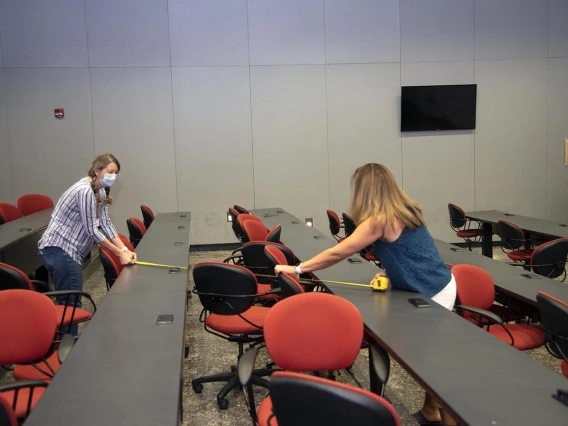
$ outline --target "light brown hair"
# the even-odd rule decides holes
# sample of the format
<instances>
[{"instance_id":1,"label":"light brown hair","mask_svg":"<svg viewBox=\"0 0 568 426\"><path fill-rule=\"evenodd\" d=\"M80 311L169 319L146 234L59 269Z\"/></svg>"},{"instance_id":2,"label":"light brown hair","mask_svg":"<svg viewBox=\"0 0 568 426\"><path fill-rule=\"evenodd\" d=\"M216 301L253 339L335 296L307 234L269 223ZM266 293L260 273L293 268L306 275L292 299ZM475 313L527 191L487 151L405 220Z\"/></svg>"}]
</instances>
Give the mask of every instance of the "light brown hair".
<instances>
[{"instance_id":1,"label":"light brown hair","mask_svg":"<svg viewBox=\"0 0 568 426\"><path fill-rule=\"evenodd\" d=\"M118 172L120 172L120 164L116 157L110 153L104 153L97 156L94 160L88 172L87 177L90 181L92 188L94 192L97 203L101 202L100 196L98 192L95 188L94 182L97 177L96 173L101 171L106 168L109 164L113 163L117 164ZM106 195L104 204L108 205L112 204L112 198L110 195L110 187L106 187L104 188Z\"/></svg>"},{"instance_id":2,"label":"light brown hair","mask_svg":"<svg viewBox=\"0 0 568 426\"><path fill-rule=\"evenodd\" d=\"M352 177L352 195L350 209L351 215L357 224L371 217L371 226L394 227L397 220L412 230L426 224L421 209L417 203L413 200L399 187L393 174L387 167L376 163L369 163L357 168Z\"/></svg>"}]
</instances>

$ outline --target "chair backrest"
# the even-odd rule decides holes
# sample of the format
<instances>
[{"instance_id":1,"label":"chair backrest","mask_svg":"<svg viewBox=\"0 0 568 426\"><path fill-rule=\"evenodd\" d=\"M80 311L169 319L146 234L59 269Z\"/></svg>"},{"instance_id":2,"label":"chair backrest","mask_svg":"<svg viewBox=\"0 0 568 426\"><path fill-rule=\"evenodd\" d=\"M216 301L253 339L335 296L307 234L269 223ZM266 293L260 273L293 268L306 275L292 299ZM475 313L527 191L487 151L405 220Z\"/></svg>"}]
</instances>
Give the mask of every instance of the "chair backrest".
<instances>
[{"instance_id":1,"label":"chair backrest","mask_svg":"<svg viewBox=\"0 0 568 426\"><path fill-rule=\"evenodd\" d=\"M21 213L25 216L32 214L36 212L54 207L53 200L49 197L45 195L39 194L27 194L18 198L17 205Z\"/></svg>"},{"instance_id":2,"label":"chair backrest","mask_svg":"<svg viewBox=\"0 0 568 426\"><path fill-rule=\"evenodd\" d=\"M235 204L234 206L233 206L235 210L236 210L241 214L251 214L249 210L241 206Z\"/></svg>"},{"instance_id":3,"label":"chair backrest","mask_svg":"<svg viewBox=\"0 0 568 426\"><path fill-rule=\"evenodd\" d=\"M133 217L127 218L127 225L130 236L130 240L133 246L136 247L142 238L146 231L144 224L138 219Z\"/></svg>"},{"instance_id":4,"label":"chair backrest","mask_svg":"<svg viewBox=\"0 0 568 426\"><path fill-rule=\"evenodd\" d=\"M568 361L568 304L541 291L537 295L537 301L539 310L543 321L543 325L547 332L547 343L548 347L555 355Z\"/></svg>"},{"instance_id":5,"label":"chair backrest","mask_svg":"<svg viewBox=\"0 0 568 426\"><path fill-rule=\"evenodd\" d=\"M282 296L282 298L285 298L305 293L306 292L303 286L299 282L296 277L290 275L285 273L280 273L278 278Z\"/></svg>"},{"instance_id":6,"label":"chair backrest","mask_svg":"<svg viewBox=\"0 0 568 426\"><path fill-rule=\"evenodd\" d=\"M265 241L280 243L281 231L281 225L276 225L270 230L269 231L265 239Z\"/></svg>"},{"instance_id":7,"label":"chair backrest","mask_svg":"<svg viewBox=\"0 0 568 426\"><path fill-rule=\"evenodd\" d=\"M267 349L276 365L286 370L303 371L327 371L343 369L352 365L359 352L363 334L363 323L361 315L355 306L345 299L331 294L320 292L302 294L286 298L279 302L270 309L265 318L264 327L264 336Z\"/></svg>"},{"instance_id":8,"label":"chair backrest","mask_svg":"<svg viewBox=\"0 0 568 426\"><path fill-rule=\"evenodd\" d=\"M5 426L18 426L18 422L13 409L11 405L7 399L0 394L0 425Z\"/></svg>"},{"instance_id":9,"label":"chair backrest","mask_svg":"<svg viewBox=\"0 0 568 426\"><path fill-rule=\"evenodd\" d=\"M265 246L264 251L268 259L272 266L281 265L289 265L288 260L285 255L280 248L273 246Z\"/></svg>"},{"instance_id":10,"label":"chair backrest","mask_svg":"<svg viewBox=\"0 0 568 426\"><path fill-rule=\"evenodd\" d=\"M533 252L530 259L530 265L534 273L550 278L556 278L565 272L566 261L568 254L568 238L561 238L539 245Z\"/></svg>"},{"instance_id":11,"label":"chair backrest","mask_svg":"<svg viewBox=\"0 0 568 426\"><path fill-rule=\"evenodd\" d=\"M145 205L140 206L144 224L146 228L147 230L155 218L155 216L151 208Z\"/></svg>"},{"instance_id":12,"label":"chair backrest","mask_svg":"<svg viewBox=\"0 0 568 426\"><path fill-rule=\"evenodd\" d=\"M354 220L351 216L346 213L342 213L343 220L344 224L345 233L346 237L347 237L353 233L356 228L356 225Z\"/></svg>"},{"instance_id":13,"label":"chair backrest","mask_svg":"<svg viewBox=\"0 0 568 426\"><path fill-rule=\"evenodd\" d=\"M240 239L242 243L250 241L248 238L246 233L244 229L244 222L247 221L251 220L259 222L263 223L262 222L262 220L256 216L250 214L244 213L239 213L237 217L237 231L235 231L235 234L240 233L238 234L242 236L241 237Z\"/></svg>"},{"instance_id":14,"label":"chair backrest","mask_svg":"<svg viewBox=\"0 0 568 426\"><path fill-rule=\"evenodd\" d=\"M455 230L464 227L467 221L465 213L460 207L454 204L449 203L448 206L451 227Z\"/></svg>"},{"instance_id":15,"label":"chair backrest","mask_svg":"<svg viewBox=\"0 0 568 426\"><path fill-rule=\"evenodd\" d=\"M483 269L476 266L464 264L459 264L452 267L452 273L455 277L458 302L460 304L488 310L495 300L495 289L493 281L489 273Z\"/></svg>"},{"instance_id":16,"label":"chair backrest","mask_svg":"<svg viewBox=\"0 0 568 426\"><path fill-rule=\"evenodd\" d=\"M33 286L30 280L27 275L20 270L8 264L0 263L0 291L5 290L12 290L16 289L27 290L34 290Z\"/></svg>"},{"instance_id":17,"label":"chair backrest","mask_svg":"<svg viewBox=\"0 0 568 426\"><path fill-rule=\"evenodd\" d=\"M203 306L207 311L220 315L237 315L242 313L249 309L255 302L258 284L255 275L246 268L236 265L219 262L200 262L195 265L193 271L194 284L200 300Z\"/></svg>"},{"instance_id":18,"label":"chair backrest","mask_svg":"<svg viewBox=\"0 0 568 426\"><path fill-rule=\"evenodd\" d=\"M333 236L337 236L340 231L341 223L339 217L336 212L330 209L328 209L326 213L327 213L329 224L330 231Z\"/></svg>"},{"instance_id":19,"label":"chair backrest","mask_svg":"<svg viewBox=\"0 0 568 426\"><path fill-rule=\"evenodd\" d=\"M103 266L105 278L107 284L107 288L110 289L118 277L120 273L124 267L121 263L119 258L116 255L106 248L100 246L100 256L101 262Z\"/></svg>"},{"instance_id":20,"label":"chair backrest","mask_svg":"<svg viewBox=\"0 0 568 426\"><path fill-rule=\"evenodd\" d=\"M262 222L254 220L247 220L243 222L243 230L245 235L248 242L261 241L265 241L269 233L265 226Z\"/></svg>"},{"instance_id":21,"label":"chair backrest","mask_svg":"<svg viewBox=\"0 0 568 426\"><path fill-rule=\"evenodd\" d=\"M0 203L0 219L1 223L7 223L18 219L22 217L22 215L18 207L9 203Z\"/></svg>"},{"instance_id":22,"label":"chair backrest","mask_svg":"<svg viewBox=\"0 0 568 426\"><path fill-rule=\"evenodd\" d=\"M258 242L248 242L243 244L242 249L242 254L243 266L255 273L259 274L272 275L274 274L274 267L271 261L267 257L264 250L266 246L274 246L279 248L285 255L289 265L295 264L296 258L292 250L282 244L264 241ZM261 283L269 283L270 279L263 277L258 277L258 281Z\"/></svg>"},{"instance_id":23,"label":"chair backrest","mask_svg":"<svg viewBox=\"0 0 568 426\"><path fill-rule=\"evenodd\" d=\"M128 237L121 233L118 233L118 236L126 247L131 251L134 251L135 249L133 245L130 241Z\"/></svg>"},{"instance_id":24,"label":"chair backrest","mask_svg":"<svg viewBox=\"0 0 568 426\"><path fill-rule=\"evenodd\" d=\"M502 248L510 250L516 250L520 248L525 242L524 233L522 229L514 223L508 221L500 220L498 222L498 234L501 239L502 243Z\"/></svg>"},{"instance_id":25,"label":"chair backrest","mask_svg":"<svg viewBox=\"0 0 568 426\"><path fill-rule=\"evenodd\" d=\"M0 329L0 364L24 364L39 360L48 353L52 345L57 327L57 316L55 306L49 297L35 291L23 290L6 290L0 292L0 324L4 324Z\"/></svg>"},{"instance_id":26,"label":"chair backrest","mask_svg":"<svg viewBox=\"0 0 568 426\"><path fill-rule=\"evenodd\" d=\"M230 216L231 220L231 225L234 233L238 240L242 242L243 240L243 232L240 224L237 220L239 213L237 210L232 207L229 207L228 212Z\"/></svg>"},{"instance_id":27,"label":"chair backrest","mask_svg":"<svg viewBox=\"0 0 568 426\"><path fill-rule=\"evenodd\" d=\"M270 396L278 426L306 426L319 425L342 426L352 424L359 426L397 426L401 425L399 417L392 405L381 397L369 391L345 384L321 378L293 372L278 371L272 374L270 382Z\"/></svg>"}]
</instances>

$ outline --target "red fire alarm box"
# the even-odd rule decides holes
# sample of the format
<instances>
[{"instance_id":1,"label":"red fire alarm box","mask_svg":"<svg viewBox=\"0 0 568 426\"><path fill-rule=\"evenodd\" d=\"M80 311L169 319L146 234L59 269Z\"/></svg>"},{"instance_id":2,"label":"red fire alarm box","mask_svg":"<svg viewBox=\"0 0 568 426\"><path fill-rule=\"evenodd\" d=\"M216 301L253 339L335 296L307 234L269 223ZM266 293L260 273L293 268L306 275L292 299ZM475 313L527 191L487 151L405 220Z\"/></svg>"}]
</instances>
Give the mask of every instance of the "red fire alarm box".
<instances>
[{"instance_id":1,"label":"red fire alarm box","mask_svg":"<svg viewBox=\"0 0 568 426\"><path fill-rule=\"evenodd\" d=\"M55 109L54 110L54 114L55 118L59 119L63 119L64 117L64 109L62 108L57 108Z\"/></svg>"}]
</instances>

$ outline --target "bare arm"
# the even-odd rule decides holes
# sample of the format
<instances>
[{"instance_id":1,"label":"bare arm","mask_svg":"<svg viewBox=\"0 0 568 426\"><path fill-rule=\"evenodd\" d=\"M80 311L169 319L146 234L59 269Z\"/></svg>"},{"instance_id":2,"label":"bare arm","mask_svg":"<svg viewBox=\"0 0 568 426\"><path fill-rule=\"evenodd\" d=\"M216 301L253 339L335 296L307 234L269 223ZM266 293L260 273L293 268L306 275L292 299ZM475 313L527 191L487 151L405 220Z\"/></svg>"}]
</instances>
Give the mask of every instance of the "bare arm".
<instances>
[{"instance_id":1,"label":"bare arm","mask_svg":"<svg viewBox=\"0 0 568 426\"><path fill-rule=\"evenodd\" d=\"M322 252L311 259L301 263L300 267L302 272L310 272L324 269L335 264L359 251L373 243L382 236L382 227L378 226L375 230L371 227L369 218L359 224L352 234L333 247ZM296 274L295 266L281 265L275 266L275 273L284 272L291 274Z\"/></svg>"}]
</instances>

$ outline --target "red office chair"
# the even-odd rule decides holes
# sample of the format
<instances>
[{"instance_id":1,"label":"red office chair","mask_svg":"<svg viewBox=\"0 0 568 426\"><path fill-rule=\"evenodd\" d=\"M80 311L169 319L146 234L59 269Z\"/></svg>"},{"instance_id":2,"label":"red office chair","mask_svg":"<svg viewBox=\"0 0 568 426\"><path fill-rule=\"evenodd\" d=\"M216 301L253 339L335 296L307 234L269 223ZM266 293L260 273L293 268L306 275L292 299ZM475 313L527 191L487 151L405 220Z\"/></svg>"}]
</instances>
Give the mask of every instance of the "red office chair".
<instances>
[{"instance_id":1,"label":"red office chair","mask_svg":"<svg viewBox=\"0 0 568 426\"><path fill-rule=\"evenodd\" d=\"M374 246L370 245L362 250L359 254L366 260L375 264L380 267L381 266L380 261L377 257ZM342 213L343 221L345 232L345 238L351 235L355 230L357 226L354 220L351 216L346 213Z\"/></svg>"},{"instance_id":2,"label":"red office chair","mask_svg":"<svg viewBox=\"0 0 568 426\"><path fill-rule=\"evenodd\" d=\"M340 231L343 227L343 226L339 217L336 212L330 209L329 208L326 212L328 217L330 231L333 237L334 238L339 242L340 242L345 238L340 236L339 235Z\"/></svg>"},{"instance_id":3,"label":"red office chair","mask_svg":"<svg viewBox=\"0 0 568 426\"><path fill-rule=\"evenodd\" d=\"M128 237L121 233L118 233L118 237L120 238L123 243L128 249L129 250L133 252L135 251L135 248L130 241Z\"/></svg>"},{"instance_id":4,"label":"red office chair","mask_svg":"<svg viewBox=\"0 0 568 426\"><path fill-rule=\"evenodd\" d=\"M276 365L285 370L302 371L333 371L350 367L358 355L363 337L363 322L360 313L352 303L342 298L322 292L313 292L285 298L269 310L264 322L264 332L266 348ZM254 396L248 380L260 348L257 346L250 349L240 358L238 368L241 383L246 389L247 406L254 421L261 425L268 425L273 413L272 399L269 395L260 404L258 415L255 410Z\"/></svg>"},{"instance_id":5,"label":"red office chair","mask_svg":"<svg viewBox=\"0 0 568 426\"><path fill-rule=\"evenodd\" d=\"M36 212L54 207L53 200L49 197L45 195L39 194L28 194L22 196L18 198L17 203L19 209L21 213L25 216L32 214Z\"/></svg>"},{"instance_id":6,"label":"red office chair","mask_svg":"<svg viewBox=\"0 0 568 426\"><path fill-rule=\"evenodd\" d=\"M0 224L7 223L21 218L22 215L19 209L15 206L11 204L7 203L0 203Z\"/></svg>"},{"instance_id":7,"label":"red office chair","mask_svg":"<svg viewBox=\"0 0 568 426\"><path fill-rule=\"evenodd\" d=\"M235 209L233 207L229 207L228 212L228 216L230 219L232 229L236 237L240 242L244 242L244 237L243 233L242 228L237 219L240 213Z\"/></svg>"},{"instance_id":8,"label":"red office chair","mask_svg":"<svg viewBox=\"0 0 568 426\"><path fill-rule=\"evenodd\" d=\"M116 255L106 248L100 246L99 250L99 254L103 267L105 280L107 288L108 292L118 277L124 266L121 264L120 260Z\"/></svg>"},{"instance_id":9,"label":"red office chair","mask_svg":"<svg viewBox=\"0 0 568 426\"><path fill-rule=\"evenodd\" d=\"M488 235L492 235L491 231L482 229L482 224L479 222L474 222L467 218L464 211L457 205L449 203L448 207L450 219L450 226L459 238L463 238L468 245L470 252L472 249L472 243L481 241L482 236Z\"/></svg>"},{"instance_id":10,"label":"red office chair","mask_svg":"<svg viewBox=\"0 0 568 426\"><path fill-rule=\"evenodd\" d=\"M265 307L253 306L256 300L258 284L255 275L246 268L221 262L200 262L193 268L194 286L194 293L198 294L204 309L200 318L204 323L205 330L217 336L238 344L239 359L244 352L244 344L258 343L263 340L263 330L265 318L270 309ZM192 388L197 393L202 393L203 383L216 382L227 382L217 395L217 403L221 409L227 409L229 404L226 395L232 390L239 387L239 378L235 371L198 378L192 380ZM252 381L256 385L267 387L269 383L259 376L272 374L272 369L256 371Z\"/></svg>"},{"instance_id":11,"label":"red office chair","mask_svg":"<svg viewBox=\"0 0 568 426\"><path fill-rule=\"evenodd\" d=\"M46 283L35 280L30 280L27 275L18 269L8 264L0 263L0 294L7 290L21 289L22 290L46 290L48 291L41 293L53 299L57 298L61 303L54 306L57 314L57 325L62 333L65 329L70 330L71 325L80 323L89 320L96 311L96 306L90 295L86 292L71 290L50 291L49 287ZM93 309L93 313L78 307L77 302L79 297L84 297L89 300Z\"/></svg>"},{"instance_id":12,"label":"red office chair","mask_svg":"<svg viewBox=\"0 0 568 426\"><path fill-rule=\"evenodd\" d=\"M566 278L566 260L568 256L568 238L562 238L544 243L534 249L527 265L534 273L553 279L563 275L563 282Z\"/></svg>"},{"instance_id":13,"label":"red office chair","mask_svg":"<svg viewBox=\"0 0 568 426\"><path fill-rule=\"evenodd\" d=\"M311 284L300 284L300 282L286 274L279 274L278 279L278 285L281 289L283 298L296 294L313 291L316 289L320 290L322 288L317 283ZM274 267L277 265L293 265L297 263L295 258L294 262L290 262L290 258L283 252L282 247L289 248L285 246L279 247L281 246L266 246L264 250L265 255L269 262L272 273L274 273ZM307 274L302 274L302 278L310 280L314 277L309 273ZM296 287L300 287L302 290L300 293Z\"/></svg>"},{"instance_id":14,"label":"red office chair","mask_svg":"<svg viewBox=\"0 0 568 426\"><path fill-rule=\"evenodd\" d=\"M14 411L10 403L6 398L2 396L2 392L3 388L0 384L0 425L5 426L18 426L18 422Z\"/></svg>"},{"instance_id":15,"label":"red office chair","mask_svg":"<svg viewBox=\"0 0 568 426\"><path fill-rule=\"evenodd\" d=\"M146 232L146 228L143 223L143 222L136 218L130 217L126 221L130 237L130 240L133 246L136 247Z\"/></svg>"},{"instance_id":16,"label":"red office chair","mask_svg":"<svg viewBox=\"0 0 568 426\"><path fill-rule=\"evenodd\" d=\"M541 291L537 295L537 301L546 333L546 346L549 352L554 356L562 360L561 365L561 371L568 379L568 304Z\"/></svg>"},{"instance_id":17,"label":"red office chair","mask_svg":"<svg viewBox=\"0 0 568 426\"><path fill-rule=\"evenodd\" d=\"M510 259L516 262L522 262L527 263L530 259L534 250L531 248L526 249L524 248L526 241L523 230L518 226L511 222L500 220L498 223L498 234L502 242L501 247Z\"/></svg>"},{"instance_id":18,"label":"red office chair","mask_svg":"<svg viewBox=\"0 0 568 426\"><path fill-rule=\"evenodd\" d=\"M255 220L248 220L243 222L243 230L246 237L247 241L251 242L260 241L268 241L273 242L280 243L281 227L280 225L277 225L270 230L267 230L263 223Z\"/></svg>"},{"instance_id":19,"label":"red office chair","mask_svg":"<svg viewBox=\"0 0 568 426\"><path fill-rule=\"evenodd\" d=\"M42 294L25 290L6 290L0 292L0 324L11 324L15 326L6 326L0 327L0 364L20 364L35 363L47 355L52 347L57 328L57 314L51 301ZM15 382L12 388L2 387L0 395L6 399L12 407L17 418L21 420L26 418L45 391L46 383L37 383L27 386L30 382L22 383Z\"/></svg>"},{"instance_id":20,"label":"red office chair","mask_svg":"<svg viewBox=\"0 0 568 426\"><path fill-rule=\"evenodd\" d=\"M543 345L545 340L545 334L543 329L536 326L521 324L504 324L502 319L495 313L489 310L492 306L495 299L495 288L491 276L484 270L476 266L463 264L452 267L452 273L456 279L458 304L457 309L459 313L476 323L498 338L520 350L533 349Z\"/></svg>"},{"instance_id":21,"label":"red office chair","mask_svg":"<svg viewBox=\"0 0 568 426\"><path fill-rule=\"evenodd\" d=\"M153 221L155 217L155 216L151 208L145 205L140 206L143 218L143 222L146 229L148 229Z\"/></svg>"},{"instance_id":22,"label":"red office chair","mask_svg":"<svg viewBox=\"0 0 568 426\"><path fill-rule=\"evenodd\" d=\"M267 421L267 425L290 426L311 426L316 425L341 426L352 424L359 426L397 426L401 425L399 417L392 405L382 397L365 390L345 384L321 378L293 372L275 372L271 378L270 387L270 399L272 403L272 410Z\"/></svg>"}]
</instances>

